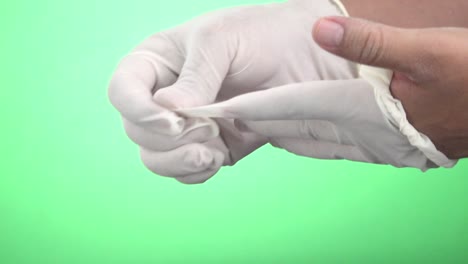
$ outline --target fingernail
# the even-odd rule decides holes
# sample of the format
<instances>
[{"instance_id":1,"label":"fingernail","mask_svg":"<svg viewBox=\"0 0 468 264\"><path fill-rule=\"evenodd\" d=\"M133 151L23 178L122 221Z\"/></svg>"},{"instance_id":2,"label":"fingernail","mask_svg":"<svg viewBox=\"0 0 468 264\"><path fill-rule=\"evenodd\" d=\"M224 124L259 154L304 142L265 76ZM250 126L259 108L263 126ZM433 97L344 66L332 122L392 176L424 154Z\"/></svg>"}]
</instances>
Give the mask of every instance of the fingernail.
<instances>
[{"instance_id":1,"label":"fingernail","mask_svg":"<svg viewBox=\"0 0 468 264\"><path fill-rule=\"evenodd\" d=\"M344 29L342 25L334 21L327 19L321 19L318 23L315 29L314 36L317 43L323 46L330 47L336 47L340 45L343 39L344 33Z\"/></svg>"}]
</instances>

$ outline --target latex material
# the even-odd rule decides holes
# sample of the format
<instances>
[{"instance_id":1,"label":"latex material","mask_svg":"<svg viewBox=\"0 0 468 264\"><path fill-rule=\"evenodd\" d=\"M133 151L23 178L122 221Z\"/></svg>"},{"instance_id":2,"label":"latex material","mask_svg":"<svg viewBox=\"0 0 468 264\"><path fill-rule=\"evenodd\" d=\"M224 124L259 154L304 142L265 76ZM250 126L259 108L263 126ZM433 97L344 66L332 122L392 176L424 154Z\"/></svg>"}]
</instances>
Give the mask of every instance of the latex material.
<instances>
[{"instance_id":1,"label":"latex material","mask_svg":"<svg viewBox=\"0 0 468 264\"><path fill-rule=\"evenodd\" d=\"M380 109L366 109L370 112L375 111L382 112L385 120L374 120L376 126L383 122L393 124L387 128L395 133L391 126L398 128L400 133L406 138L411 147L417 150L427 161L421 163L420 158L412 156L414 160L396 161L385 160L385 158L363 159L357 150L347 153L355 153L347 159L378 163L389 163L399 167L404 166L416 167L425 170L435 165L445 167L453 167L458 161L448 159L444 154L437 150L435 146L429 138L416 130L407 120L405 112L401 103L391 95L389 88L393 72L388 70L362 65L356 65L360 77L371 85L375 95L375 100ZM226 102L189 109L179 109L178 113L185 116L201 117L235 118L244 120L323 119L323 116L314 117L313 106L308 109L297 110L298 105L294 102L299 102L304 98L311 98L317 94L308 95L307 92L314 93L308 89L304 91L283 90L285 93L259 94L252 96L242 96ZM258 123L254 126L251 122L251 127L259 133L271 137L281 135L295 136L302 134L297 131L293 132L280 133L271 132L275 130L286 130L291 126L302 130L306 127L316 126L315 130L325 126L317 121L300 121L310 123L300 125L289 122L264 123L263 127ZM302 144L294 144L301 149L297 149L293 152L309 156L322 157L330 157L334 156L316 152L317 148L308 152L305 148L312 147L303 141ZM341 1L336 0L332 1L340 10L342 14L349 16ZM384 138L384 134L379 135L371 134L368 140L377 144L380 140L376 136ZM327 145L331 147L349 149L349 146ZM391 150L394 145L403 144L395 142L384 151ZM314 8L310 1L304 4L309 8ZM326 152L333 153L341 151L327 149ZM369 150L375 150L378 146L370 146ZM276 109L285 112L277 114ZM315 138L317 144L322 140ZM406 142L403 137L398 138L404 142ZM270 113L265 109L273 109ZM342 104L339 100L335 104ZM345 87L349 85L343 82ZM355 107L363 107L356 104ZM308 116L302 116L307 112ZM291 146L283 146L287 149ZM285 113L289 115L280 115ZM289 114L296 113L296 115Z\"/></svg>"},{"instance_id":2,"label":"latex material","mask_svg":"<svg viewBox=\"0 0 468 264\"><path fill-rule=\"evenodd\" d=\"M259 147L268 142L301 155L323 158L346 158L371 162L388 163L398 166L413 166L423 168L435 166L417 149L401 138L401 134L375 130L373 140L380 140L381 144L377 145L364 141L349 142L344 146L341 142L361 138L345 133L336 137L336 131L345 131L345 127L339 127L326 120L276 121L283 122L297 122L317 129L317 139L328 139L323 141L307 139L296 140L270 136L266 133L238 129L232 120L222 118L208 119L176 115L175 110L207 105L227 100L240 95L295 83L318 83L327 80L352 80L360 77L356 65L323 51L312 39L311 30L319 16L340 15L339 5L332 1L293 0L285 3L240 7L222 10L205 15L172 29L158 33L146 40L122 60L111 80L109 91L110 100L123 116L125 129L130 138L141 147L141 157L146 167L158 174L175 178L184 183L198 183L206 181L224 165L232 165ZM399 137L400 149L390 152L382 150L390 144L384 136L378 138L379 132ZM333 105L322 105L324 110L332 112L340 103L335 101ZM282 125L269 132L280 133L287 132ZM316 94L316 100L327 96L327 91L322 89L322 94ZM414 158L409 162L405 161L408 150ZM264 125L274 126L275 121L265 121ZM388 120L381 115L380 123ZM373 113L382 113L372 108ZM365 105L358 105L365 111ZM359 89L368 92L373 90Z\"/></svg>"},{"instance_id":3,"label":"latex material","mask_svg":"<svg viewBox=\"0 0 468 264\"><path fill-rule=\"evenodd\" d=\"M424 170L445 164L437 164L416 146L410 144L406 135L388 119L375 98L375 87L369 81L362 78L357 79L308 82L288 85L241 95L230 100L212 105L189 109L181 110L184 114L235 118L243 120L238 127L243 130L251 130L268 137L273 144L297 154L316 158L337 159L344 159L374 163L389 164L399 167L415 167ZM450 163L445 166L454 166Z\"/></svg>"},{"instance_id":4,"label":"latex material","mask_svg":"<svg viewBox=\"0 0 468 264\"><path fill-rule=\"evenodd\" d=\"M173 109L205 105L229 99L238 95L292 83L321 80L351 79L358 75L353 64L323 51L312 41L311 30L318 17L329 15L340 15L340 11L334 3L327 1L296 1L232 8L209 13L170 30L158 33L146 40L122 60L112 79L109 90L110 100L123 116L125 129L130 138L141 147L141 155L145 165L155 173L176 178L185 183L203 182L216 173L222 165L231 165L269 141L265 136L247 131L239 131L232 120L216 119L209 121L205 119L183 118L174 114ZM212 155L206 155L206 150L211 151Z\"/></svg>"}]
</instances>

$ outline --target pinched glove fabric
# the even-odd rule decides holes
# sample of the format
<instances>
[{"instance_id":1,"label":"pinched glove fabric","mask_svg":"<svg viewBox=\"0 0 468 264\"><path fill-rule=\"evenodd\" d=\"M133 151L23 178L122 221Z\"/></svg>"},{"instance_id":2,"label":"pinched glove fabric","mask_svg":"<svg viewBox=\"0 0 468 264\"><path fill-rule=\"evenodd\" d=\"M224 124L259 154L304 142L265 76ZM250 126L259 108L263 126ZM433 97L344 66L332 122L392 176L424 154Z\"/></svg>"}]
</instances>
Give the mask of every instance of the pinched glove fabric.
<instances>
[{"instance_id":1,"label":"pinched glove fabric","mask_svg":"<svg viewBox=\"0 0 468 264\"><path fill-rule=\"evenodd\" d=\"M401 103L393 98L388 91L390 77L387 71L367 68L360 70L363 77L347 80L319 81L296 83L241 95L223 102L205 106L178 110L180 114L203 117L222 117L236 119L236 126L242 131L252 131L267 137L273 145L299 155L323 159L344 159L371 163L388 164L398 167L414 167L423 170L440 166L451 167L456 163L448 159L438 151L429 139L415 130L406 119Z\"/></svg>"}]
</instances>

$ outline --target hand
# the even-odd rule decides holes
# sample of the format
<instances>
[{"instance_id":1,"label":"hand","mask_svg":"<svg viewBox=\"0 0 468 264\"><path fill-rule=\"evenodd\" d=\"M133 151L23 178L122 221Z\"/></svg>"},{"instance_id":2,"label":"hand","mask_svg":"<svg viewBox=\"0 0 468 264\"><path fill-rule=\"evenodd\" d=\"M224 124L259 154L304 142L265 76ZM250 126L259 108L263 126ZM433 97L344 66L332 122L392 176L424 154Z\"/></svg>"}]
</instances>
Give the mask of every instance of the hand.
<instances>
[{"instance_id":1,"label":"hand","mask_svg":"<svg viewBox=\"0 0 468 264\"><path fill-rule=\"evenodd\" d=\"M398 167L415 167L424 170L437 166L452 167L456 161L450 160L435 147L443 151L453 158L462 157L458 151L467 151L468 126L466 106L467 102L467 78L465 74L454 74L456 68L467 69L466 31L462 29L432 29L423 31L395 29L339 17L330 19L336 23L329 24L327 20L320 20L315 29L315 39L327 50L353 60L370 64L399 70L405 74L397 72L392 84L393 93L404 102L409 119L422 134L417 131L408 121L401 102L393 98L388 88L389 84L381 83L379 74L386 72L362 66L361 73L363 78L351 81L306 83L276 88L256 94L247 95L234 99L246 106L245 100L255 102L258 109L268 109L268 111L259 110L240 118L257 121L238 122L238 127L243 127L245 131L254 131L267 137L275 145L297 154L316 158L335 159L345 159L375 163L391 164ZM239 114L238 109L231 107L233 101L225 103L226 112ZM436 45L438 53L431 50L432 45Z\"/></svg>"},{"instance_id":2,"label":"hand","mask_svg":"<svg viewBox=\"0 0 468 264\"><path fill-rule=\"evenodd\" d=\"M194 115L204 115L208 112L210 116L218 117L223 116L230 118L236 118L236 126L242 131L253 131L261 135L268 137L271 144L299 155L323 159L345 159L372 163L389 164L399 167L415 167L424 170L439 166L451 167L455 164L432 147L431 142L404 123L401 114L390 107L397 105L390 95L383 92L378 89L388 89L388 84L379 86L374 82L361 78L357 79L307 82L287 85L241 95L221 103L205 106L180 110L183 113L190 113ZM387 112L387 108L396 113Z\"/></svg>"},{"instance_id":3,"label":"hand","mask_svg":"<svg viewBox=\"0 0 468 264\"><path fill-rule=\"evenodd\" d=\"M400 29L356 19L348 19L336 17L320 20L315 31L315 39L326 50L356 62L387 68L395 71L391 87L392 94L401 101L411 124L418 130L429 137L434 143L436 147L449 157L455 159L468 157L468 30L461 28ZM329 26L330 22L337 26Z\"/></svg>"},{"instance_id":4,"label":"hand","mask_svg":"<svg viewBox=\"0 0 468 264\"><path fill-rule=\"evenodd\" d=\"M220 119L183 118L175 114L172 109L204 105L228 99L237 95L295 82L354 78L358 74L353 64L323 51L311 40L310 31L318 16L340 14L339 10L327 1L312 3L308 0L297 0L284 3L243 7L218 11L201 17L173 29L156 34L145 41L123 59L112 78L109 89L110 101L122 115L125 129L129 137L140 146L143 163L152 171L160 175L174 177L183 183L198 183L206 181L224 165L231 165L265 143L267 138L254 133L239 132L231 121Z\"/></svg>"}]
</instances>

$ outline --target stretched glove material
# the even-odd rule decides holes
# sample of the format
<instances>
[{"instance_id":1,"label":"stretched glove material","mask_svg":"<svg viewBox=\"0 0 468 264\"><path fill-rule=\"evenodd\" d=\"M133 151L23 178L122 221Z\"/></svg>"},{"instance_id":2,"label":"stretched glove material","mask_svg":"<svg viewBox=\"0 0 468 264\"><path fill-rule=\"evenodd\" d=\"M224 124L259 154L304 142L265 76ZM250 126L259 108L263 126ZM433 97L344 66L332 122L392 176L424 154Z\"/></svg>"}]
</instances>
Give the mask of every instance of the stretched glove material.
<instances>
[{"instance_id":1,"label":"stretched glove material","mask_svg":"<svg viewBox=\"0 0 468 264\"><path fill-rule=\"evenodd\" d=\"M227 100L240 95L295 83L314 82L329 80L348 80L358 78L359 74L356 65L321 50L312 39L311 31L316 20L321 16L342 15L339 6L331 1L294 0L289 2L231 8L207 14L175 28L157 33L143 42L121 61L110 82L109 97L111 102L121 114L125 129L130 139L140 146L141 160L150 170L159 175L173 177L184 183L198 183L206 181L224 165L231 165L269 141L276 145L302 155L321 157L348 157L348 155L332 154L325 152L336 148L321 147L318 155L310 155L306 152L298 151L280 137L274 137L260 131L241 131L235 127L233 119L184 117L175 113L175 109L193 108ZM337 136L324 136L334 143L353 144L359 151L359 155L350 159L404 165L408 163L394 158L386 160L388 150L384 156L376 155L395 141L378 134L386 129L373 130L374 140L379 139L379 144L360 141L361 137L351 135L352 131L343 126L332 125L326 120L321 123L331 132L343 132ZM433 166L421 156L414 166L420 167ZM331 104L322 106L331 110L339 104L339 100ZM404 149L411 149L401 136L400 146ZM382 118L379 122L385 123L384 115L378 115L378 108L372 108L376 115ZM366 96L371 94L372 88L367 85ZM380 151L363 151L378 146ZM317 100L327 93L321 89L325 93L315 94ZM316 144L312 144L310 149L316 149ZM373 128L369 122L366 126Z\"/></svg>"},{"instance_id":2,"label":"stretched glove material","mask_svg":"<svg viewBox=\"0 0 468 264\"><path fill-rule=\"evenodd\" d=\"M433 150L425 138L411 138L424 136L409 130L410 124L402 122L398 109L393 114L392 103L397 108L398 102L394 99L388 102L381 98L386 96L371 84L373 82L362 78L346 80L320 81L297 83L242 95L221 103L195 108L178 110L185 115L237 118L237 127L243 131L253 131L269 138L269 142L278 147L283 148L298 155L324 159L345 159L372 163L389 164L399 167L415 167L423 170L440 166L453 166L454 162L449 160L432 145Z\"/></svg>"}]
</instances>

